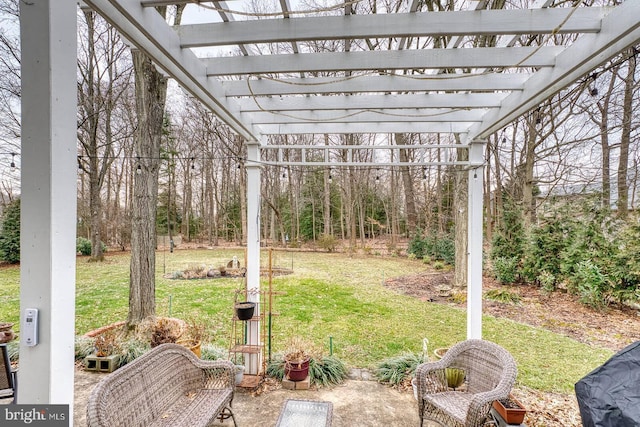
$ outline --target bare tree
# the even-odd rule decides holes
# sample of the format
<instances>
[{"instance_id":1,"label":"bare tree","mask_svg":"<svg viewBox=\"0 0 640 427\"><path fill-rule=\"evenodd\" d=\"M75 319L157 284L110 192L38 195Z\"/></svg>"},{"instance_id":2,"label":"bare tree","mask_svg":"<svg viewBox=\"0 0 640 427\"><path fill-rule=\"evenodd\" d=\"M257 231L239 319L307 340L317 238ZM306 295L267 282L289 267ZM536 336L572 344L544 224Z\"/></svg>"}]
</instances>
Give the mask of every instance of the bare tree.
<instances>
[{"instance_id":1,"label":"bare tree","mask_svg":"<svg viewBox=\"0 0 640 427\"><path fill-rule=\"evenodd\" d=\"M136 113L138 120L135 142L137 162L134 184L132 221L130 279L129 311L126 325L130 330L144 319L155 315L155 270L156 224L160 151L167 87L167 78L158 70L149 57L139 50L134 50L132 54L134 69L136 98ZM184 5L177 5L174 23L179 24ZM167 7L157 7L158 12L166 18Z\"/></svg>"},{"instance_id":2,"label":"bare tree","mask_svg":"<svg viewBox=\"0 0 640 427\"><path fill-rule=\"evenodd\" d=\"M633 104L634 82L637 64L636 51L635 47L631 47L625 54L628 58L627 74L624 79L624 94L622 124L620 143L620 151L617 175L618 193L617 205L619 218L627 218L629 209L628 200L629 193L628 178L629 148L630 148L633 110Z\"/></svg>"},{"instance_id":3,"label":"bare tree","mask_svg":"<svg viewBox=\"0 0 640 427\"><path fill-rule=\"evenodd\" d=\"M79 77L78 90L79 103L78 136L83 152L79 157L79 167L88 174L89 186L89 203L88 208L90 219L91 260L99 261L103 259L102 240L104 221L101 190L111 167L118 153L114 147L114 111L124 94L128 93L131 80L131 66L123 60L128 59L127 50L116 30L101 19L92 11L84 9L83 14L87 30L80 39L81 52L78 62Z\"/></svg>"},{"instance_id":4,"label":"bare tree","mask_svg":"<svg viewBox=\"0 0 640 427\"><path fill-rule=\"evenodd\" d=\"M19 193L20 183L19 177L20 159L20 98L21 94L20 71L19 13L17 0L8 0L0 3L0 17L3 21L0 27L0 189L0 205L11 201L15 194Z\"/></svg>"}]
</instances>

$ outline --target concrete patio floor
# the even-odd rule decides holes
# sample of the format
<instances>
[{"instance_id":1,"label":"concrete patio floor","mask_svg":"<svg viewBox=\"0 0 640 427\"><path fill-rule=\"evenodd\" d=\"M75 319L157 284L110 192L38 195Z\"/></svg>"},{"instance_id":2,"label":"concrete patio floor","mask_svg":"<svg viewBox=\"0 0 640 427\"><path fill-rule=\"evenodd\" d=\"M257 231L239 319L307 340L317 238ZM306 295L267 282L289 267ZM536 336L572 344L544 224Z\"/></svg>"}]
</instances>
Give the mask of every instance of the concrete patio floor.
<instances>
[{"instance_id":1,"label":"concrete patio floor","mask_svg":"<svg viewBox=\"0 0 640 427\"><path fill-rule=\"evenodd\" d=\"M369 427L383 426L398 427L416 427L419 423L417 412L417 404L411 392L401 392L371 380L367 374L352 375L352 379L347 380L344 384L330 388L322 388L318 390L288 390L282 389L268 390L256 396L244 391L238 390L235 394L233 405L234 413L239 427L267 427L275 425L285 401L289 399L328 401L333 403L333 416L332 427L350 427L354 426ZM86 427L86 408L87 400L95 384L107 374L90 372L78 368L75 373L75 390L74 427ZM222 423L217 422L213 425L228 426L233 424L229 419Z\"/></svg>"}]
</instances>

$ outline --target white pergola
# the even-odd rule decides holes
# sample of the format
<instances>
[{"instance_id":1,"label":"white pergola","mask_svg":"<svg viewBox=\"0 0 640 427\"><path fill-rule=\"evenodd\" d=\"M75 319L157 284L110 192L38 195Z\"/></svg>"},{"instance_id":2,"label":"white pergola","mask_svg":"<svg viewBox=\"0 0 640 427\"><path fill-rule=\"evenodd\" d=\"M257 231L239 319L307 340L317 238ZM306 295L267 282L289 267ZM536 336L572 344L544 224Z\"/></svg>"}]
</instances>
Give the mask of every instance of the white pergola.
<instances>
[{"instance_id":1,"label":"white pergola","mask_svg":"<svg viewBox=\"0 0 640 427\"><path fill-rule=\"evenodd\" d=\"M304 159L305 146L274 146L268 144L268 134L440 133L456 133L469 151L469 160L460 163L469 169L468 302L467 337L482 337L482 186L483 148L485 139L563 88L576 81L613 56L640 41L640 0L627 0L614 7L553 7L553 0L537 0L530 9L487 10L487 1L459 2L461 10L438 12L419 10L420 0L410 0L397 12L379 11L375 14L356 15L350 1L332 15L296 15L288 0L280 0L281 14L237 21L241 1L202 3L207 9L212 22L171 27L153 7L188 2L176 0L85 0L81 6L94 9L120 31L129 42L152 58L153 62L247 141L248 287L259 288L259 205L260 172L270 150L297 149ZM40 309L40 345L20 348L20 403L59 403L72 405L75 269L76 187L76 0L21 0L22 78L22 193L21 314L27 307ZM242 56L202 57L203 48L221 48L239 45ZM343 51L315 53L308 46L309 41L332 41ZM494 47L474 47L477 36L495 37ZM270 53L263 47L273 43L285 43L288 53ZM532 35L543 41L532 47L520 42ZM325 161L310 165L331 166L328 154ZM430 147L402 146L413 151ZM396 146L378 146L379 150L393 150ZM447 36L448 44L433 44ZM340 165L360 165L354 159ZM329 146L333 149L353 149L349 147Z\"/></svg>"}]
</instances>

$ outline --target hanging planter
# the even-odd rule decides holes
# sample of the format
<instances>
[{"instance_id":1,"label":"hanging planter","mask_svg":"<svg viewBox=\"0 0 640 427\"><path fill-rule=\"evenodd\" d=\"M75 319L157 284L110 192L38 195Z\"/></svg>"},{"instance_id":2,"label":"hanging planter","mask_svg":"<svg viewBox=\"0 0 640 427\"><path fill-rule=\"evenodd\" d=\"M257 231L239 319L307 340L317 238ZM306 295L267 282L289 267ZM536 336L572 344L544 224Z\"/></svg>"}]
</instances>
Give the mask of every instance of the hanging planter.
<instances>
[{"instance_id":1,"label":"hanging planter","mask_svg":"<svg viewBox=\"0 0 640 427\"><path fill-rule=\"evenodd\" d=\"M249 320L253 317L255 309L256 303L252 302L240 302L235 304L236 315L238 319L244 321Z\"/></svg>"}]
</instances>

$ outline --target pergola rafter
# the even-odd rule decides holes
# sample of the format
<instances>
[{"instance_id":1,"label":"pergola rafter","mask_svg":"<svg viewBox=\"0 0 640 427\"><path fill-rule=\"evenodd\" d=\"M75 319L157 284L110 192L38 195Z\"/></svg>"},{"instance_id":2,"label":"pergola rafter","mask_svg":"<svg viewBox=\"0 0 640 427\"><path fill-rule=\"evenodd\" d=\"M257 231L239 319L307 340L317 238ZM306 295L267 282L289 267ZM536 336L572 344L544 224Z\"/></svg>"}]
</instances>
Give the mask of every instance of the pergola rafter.
<instances>
[{"instance_id":1,"label":"pergola rafter","mask_svg":"<svg viewBox=\"0 0 640 427\"><path fill-rule=\"evenodd\" d=\"M463 132L467 139L484 138L573 81L638 39L637 28L638 2L628 1L616 7L554 7L550 0L539 0L530 9L486 10L484 1L477 3L475 10L432 12L420 11L415 0L400 13L355 14L352 5L345 6L343 16L297 16L287 0L279 0L281 12L256 19L248 15L236 20L232 9L240 9L241 2L210 2L223 22L189 24L171 27L156 16L154 6L189 2L152 0L134 1L112 0L86 0L87 4L100 12L134 44L148 53L154 61L242 136L251 141L265 141L262 136L278 132L307 133L366 132L365 128L378 115L383 128L397 130L405 124L407 132ZM546 35L550 38L560 34L571 35L565 45L517 46L521 36ZM192 48L239 46L242 56L201 57ZM342 41L344 51L313 53L307 43L324 40ZM435 108L451 108L450 127L432 126L433 116L422 112ZM497 47L474 47L470 40L479 36L497 36ZM290 54L270 54L259 47L280 42L289 46ZM418 113L393 120L388 109L415 109ZM431 49L433 37L450 39L446 49ZM384 104L389 98L372 98L373 93L398 94L389 106ZM460 95L475 95L476 99L461 107ZM336 116L350 116L349 122L335 127ZM314 100L314 95L351 95L334 96L329 100ZM397 39L382 49L375 41ZM465 120L458 108L467 108L470 112ZM297 111L301 113L288 118L283 111ZM259 100L263 97L282 97L281 101L274 99ZM467 124L466 130L459 127L462 121ZM310 110L334 111L325 114ZM296 99L301 94L310 95L303 99Z\"/></svg>"}]
</instances>

